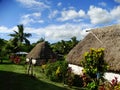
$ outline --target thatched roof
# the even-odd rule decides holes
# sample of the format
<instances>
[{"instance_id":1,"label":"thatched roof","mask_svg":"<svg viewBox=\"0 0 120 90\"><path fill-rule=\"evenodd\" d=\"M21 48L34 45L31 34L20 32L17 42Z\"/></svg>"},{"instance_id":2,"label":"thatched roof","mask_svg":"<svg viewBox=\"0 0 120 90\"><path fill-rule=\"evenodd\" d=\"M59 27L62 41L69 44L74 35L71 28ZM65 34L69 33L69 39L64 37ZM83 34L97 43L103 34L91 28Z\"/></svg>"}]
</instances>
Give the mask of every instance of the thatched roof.
<instances>
[{"instance_id":1,"label":"thatched roof","mask_svg":"<svg viewBox=\"0 0 120 90\"><path fill-rule=\"evenodd\" d=\"M54 59L55 57L55 55L52 51L49 45L45 42L40 42L42 43L39 43L30 51L26 57L28 58L32 58L38 60L45 60L46 61L50 59Z\"/></svg>"},{"instance_id":2,"label":"thatched roof","mask_svg":"<svg viewBox=\"0 0 120 90\"><path fill-rule=\"evenodd\" d=\"M80 60L84 59L83 58L83 55L85 52L90 50L90 48L105 48L105 58L104 56L105 61L109 64L110 68L110 70L115 71L120 71L120 24L117 25L116 25L100 28L92 29L92 31L103 43L104 44L100 43L100 41L96 39L94 35L90 33L81 41L71 50L67 56L67 61L72 64L80 65Z\"/></svg>"}]
</instances>

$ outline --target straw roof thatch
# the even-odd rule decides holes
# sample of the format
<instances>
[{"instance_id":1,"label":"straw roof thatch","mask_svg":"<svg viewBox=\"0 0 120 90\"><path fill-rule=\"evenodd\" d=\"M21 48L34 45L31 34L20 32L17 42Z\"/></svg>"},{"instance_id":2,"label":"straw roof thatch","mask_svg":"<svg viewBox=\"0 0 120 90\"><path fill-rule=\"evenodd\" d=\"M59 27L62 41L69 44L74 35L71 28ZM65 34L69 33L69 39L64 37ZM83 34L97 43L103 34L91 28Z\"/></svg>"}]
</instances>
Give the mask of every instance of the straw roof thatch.
<instances>
[{"instance_id":1,"label":"straw roof thatch","mask_svg":"<svg viewBox=\"0 0 120 90\"><path fill-rule=\"evenodd\" d=\"M50 47L47 42L42 42L40 43L39 43L30 51L26 57L28 58L32 58L37 60L37 64L41 64L39 63L44 60L45 61L47 61L51 59L55 59L55 55L52 51Z\"/></svg>"},{"instance_id":2,"label":"straw roof thatch","mask_svg":"<svg viewBox=\"0 0 120 90\"><path fill-rule=\"evenodd\" d=\"M93 32L99 39L98 41L92 33L90 33L81 41L71 50L67 56L67 61L72 64L80 65L80 60L84 59L83 58L83 55L85 52L90 50L90 48L105 48L105 56L104 58L106 62L107 62L110 67L110 70L115 71L120 71L120 24L116 24L118 25L109 26L101 28L91 29L92 31L90 32ZM102 42L102 43L100 42L101 40Z\"/></svg>"}]
</instances>

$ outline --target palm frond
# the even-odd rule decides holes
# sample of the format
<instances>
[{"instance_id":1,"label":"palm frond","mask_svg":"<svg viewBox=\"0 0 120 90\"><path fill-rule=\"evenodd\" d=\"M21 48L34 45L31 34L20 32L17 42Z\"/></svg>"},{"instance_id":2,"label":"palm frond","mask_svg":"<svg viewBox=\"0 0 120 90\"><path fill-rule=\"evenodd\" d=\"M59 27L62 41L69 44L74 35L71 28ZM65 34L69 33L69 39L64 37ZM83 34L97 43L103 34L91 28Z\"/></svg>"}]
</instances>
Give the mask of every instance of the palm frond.
<instances>
[{"instance_id":1,"label":"palm frond","mask_svg":"<svg viewBox=\"0 0 120 90\"><path fill-rule=\"evenodd\" d=\"M29 33L24 33L24 37L28 37L33 36Z\"/></svg>"},{"instance_id":2,"label":"palm frond","mask_svg":"<svg viewBox=\"0 0 120 90\"><path fill-rule=\"evenodd\" d=\"M29 45L30 45L30 41L26 38L24 38L26 44Z\"/></svg>"}]
</instances>

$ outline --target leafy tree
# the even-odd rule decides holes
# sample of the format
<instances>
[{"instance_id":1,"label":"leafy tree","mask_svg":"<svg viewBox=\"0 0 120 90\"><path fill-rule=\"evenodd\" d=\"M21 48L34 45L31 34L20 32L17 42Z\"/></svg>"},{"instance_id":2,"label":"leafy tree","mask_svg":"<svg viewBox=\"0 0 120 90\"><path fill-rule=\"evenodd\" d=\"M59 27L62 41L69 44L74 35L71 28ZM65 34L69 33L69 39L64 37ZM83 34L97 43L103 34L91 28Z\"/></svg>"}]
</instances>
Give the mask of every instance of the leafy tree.
<instances>
[{"instance_id":1,"label":"leafy tree","mask_svg":"<svg viewBox=\"0 0 120 90\"><path fill-rule=\"evenodd\" d=\"M5 44L5 40L1 38L0 39L0 44L1 48L0 46L0 52L2 52L2 49Z\"/></svg>"},{"instance_id":2,"label":"leafy tree","mask_svg":"<svg viewBox=\"0 0 120 90\"><path fill-rule=\"evenodd\" d=\"M2 61L2 57L6 55L6 50L4 49L7 42L8 41L1 38L0 39L0 58Z\"/></svg>"},{"instance_id":3,"label":"leafy tree","mask_svg":"<svg viewBox=\"0 0 120 90\"><path fill-rule=\"evenodd\" d=\"M31 49L34 47L36 47L34 46L41 42L44 42L46 40L44 38L40 38L37 42L31 44Z\"/></svg>"},{"instance_id":4,"label":"leafy tree","mask_svg":"<svg viewBox=\"0 0 120 90\"><path fill-rule=\"evenodd\" d=\"M1 38L0 39L0 46L3 46L5 43L7 41Z\"/></svg>"},{"instance_id":5,"label":"leafy tree","mask_svg":"<svg viewBox=\"0 0 120 90\"><path fill-rule=\"evenodd\" d=\"M40 38L37 42L37 43L44 42L46 40L44 38Z\"/></svg>"},{"instance_id":6,"label":"leafy tree","mask_svg":"<svg viewBox=\"0 0 120 90\"><path fill-rule=\"evenodd\" d=\"M73 47L79 42L75 36L71 38L72 46Z\"/></svg>"}]
</instances>

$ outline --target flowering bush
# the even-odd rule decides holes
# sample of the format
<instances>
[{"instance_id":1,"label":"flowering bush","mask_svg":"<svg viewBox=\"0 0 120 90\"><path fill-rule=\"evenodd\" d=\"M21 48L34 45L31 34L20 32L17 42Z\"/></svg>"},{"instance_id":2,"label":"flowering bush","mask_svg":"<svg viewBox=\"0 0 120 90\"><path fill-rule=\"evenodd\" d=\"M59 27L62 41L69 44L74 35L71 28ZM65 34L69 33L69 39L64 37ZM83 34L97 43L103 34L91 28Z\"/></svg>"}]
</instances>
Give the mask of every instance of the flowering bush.
<instances>
[{"instance_id":1,"label":"flowering bush","mask_svg":"<svg viewBox=\"0 0 120 90\"><path fill-rule=\"evenodd\" d=\"M48 76L50 80L58 82L60 82L64 81L66 72L67 72L68 63L65 61L58 61L56 62L47 64L45 69L45 73L47 77Z\"/></svg>"},{"instance_id":2,"label":"flowering bush","mask_svg":"<svg viewBox=\"0 0 120 90\"><path fill-rule=\"evenodd\" d=\"M117 85L118 81L118 80L116 76L113 80L112 78L111 84L113 87Z\"/></svg>"},{"instance_id":3,"label":"flowering bush","mask_svg":"<svg viewBox=\"0 0 120 90\"><path fill-rule=\"evenodd\" d=\"M102 77L105 71L107 71L108 66L107 65L105 62L104 57L104 49L102 48L98 49L94 49L92 48L91 47L90 52L86 52L84 55L84 60L82 61L82 65L84 68L84 70L83 70L85 73L86 74L91 78L92 82L88 83L87 87L88 86L91 90L92 87L92 90L97 90L99 84L99 80L103 78ZM92 86L93 85L95 86Z\"/></svg>"},{"instance_id":4,"label":"flowering bush","mask_svg":"<svg viewBox=\"0 0 120 90\"><path fill-rule=\"evenodd\" d=\"M10 58L11 62L16 63L14 64L19 64L21 60L19 56L11 55Z\"/></svg>"},{"instance_id":5,"label":"flowering bush","mask_svg":"<svg viewBox=\"0 0 120 90\"><path fill-rule=\"evenodd\" d=\"M117 77L113 77L115 78L111 80L113 81L110 82L113 90L120 90L120 83L118 83L118 78Z\"/></svg>"},{"instance_id":6,"label":"flowering bush","mask_svg":"<svg viewBox=\"0 0 120 90\"><path fill-rule=\"evenodd\" d=\"M103 84L103 85L99 87L99 90L120 90L120 83L118 82L118 78L116 76L115 78L110 81L111 82L107 81Z\"/></svg>"}]
</instances>

